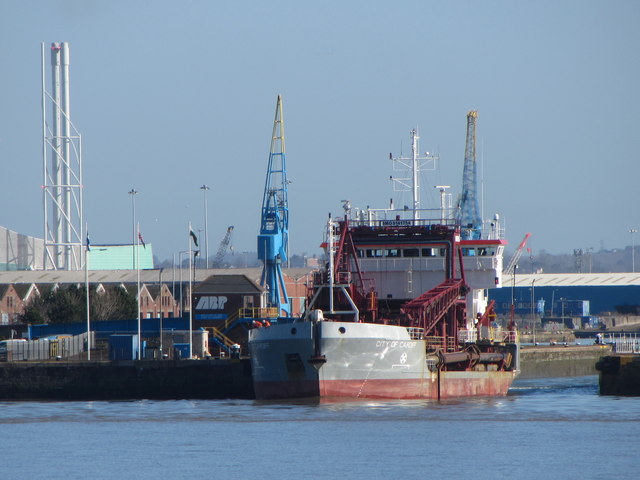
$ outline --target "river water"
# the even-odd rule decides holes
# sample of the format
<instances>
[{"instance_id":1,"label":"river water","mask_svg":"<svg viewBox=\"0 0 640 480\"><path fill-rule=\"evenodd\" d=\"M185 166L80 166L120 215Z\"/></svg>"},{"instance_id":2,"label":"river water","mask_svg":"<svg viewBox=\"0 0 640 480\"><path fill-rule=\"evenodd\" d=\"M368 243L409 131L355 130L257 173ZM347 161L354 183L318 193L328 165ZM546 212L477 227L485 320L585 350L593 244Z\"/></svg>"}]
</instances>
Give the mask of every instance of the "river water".
<instances>
[{"instance_id":1,"label":"river water","mask_svg":"<svg viewBox=\"0 0 640 480\"><path fill-rule=\"evenodd\" d=\"M374 401L325 403L307 402L263 402L240 400L77 402L0 402L0 423L1 453L0 479L111 479L115 478L309 479L591 479L640 478L640 398L599 397L596 376L583 377L516 380L507 397L445 401Z\"/></svg>"}]
</instances>

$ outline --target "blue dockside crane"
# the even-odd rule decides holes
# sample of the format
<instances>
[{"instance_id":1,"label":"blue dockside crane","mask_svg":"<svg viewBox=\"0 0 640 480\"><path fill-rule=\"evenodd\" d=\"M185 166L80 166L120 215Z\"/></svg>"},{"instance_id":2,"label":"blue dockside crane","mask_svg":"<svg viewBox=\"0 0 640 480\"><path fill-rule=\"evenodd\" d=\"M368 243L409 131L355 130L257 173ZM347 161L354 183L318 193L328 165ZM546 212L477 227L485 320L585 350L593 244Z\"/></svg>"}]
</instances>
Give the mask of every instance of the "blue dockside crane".
<instances>
[{"instance_id":1,"label":"blue dockside crane","mask_svg":"<svg viewBox=\"0 0 640 480\"><path fill-rule=\"evenodd\" d=\"M290 304L282 272L282 264L287 261L288 251L288 227L289 221L288 198L288 183L286 169L284 124L282 112L282 97L278 95L263 200L262 207L260 232L257 239L258 258L263 262L263 270L261 278L261 285L267 288L269 307L278 307L278 314L288 316L291 312Z\"/></svg>"},{"instance_id":2,"label":"blue dockside crane","mask_svg":"<svg viewBox=\"0 0 640 480\"><path fill-rule=\"evenodd\" d=\"M465 153L463 176L462 192L458 205L458 212L461 229L462 238L468 240L475 240L481 238L482 230L482 220L479 211L479 201L477 193L476 143L476 127L477 111L472 110L467 113L467 131Z\"/></svg>"}]
</instances>

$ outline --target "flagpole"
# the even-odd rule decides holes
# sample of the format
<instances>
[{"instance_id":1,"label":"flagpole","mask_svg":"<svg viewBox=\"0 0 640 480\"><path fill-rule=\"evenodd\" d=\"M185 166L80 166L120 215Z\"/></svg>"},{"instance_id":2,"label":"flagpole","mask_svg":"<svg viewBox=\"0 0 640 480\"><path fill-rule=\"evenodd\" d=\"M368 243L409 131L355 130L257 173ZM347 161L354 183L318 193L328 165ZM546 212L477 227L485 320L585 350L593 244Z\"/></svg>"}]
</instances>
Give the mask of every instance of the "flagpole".
<instances>
[{"instance_id":1,"label":"flagpole","mask_svg":"<svg viewBox=\"0 0 640 480\"><path fill-rule=\"evenodd\" d=\"M138 343L138 360L141 360L141 310L140 305L141 301L140 294L140 279L139 256L139 237L140 239L139 230L139 222L137 225L137 231L136 244L134 247L136 250L135 254L137 275L137 321Z\"/></svg>"},{"instance_id":2,"label":"flagpole","mask_svg":"<svg viewBox=\"0 0 640 480\"><path fill-rule=\"evenodd\" d=\"M89 291L89 277L88 273L89 267L88 268L89 258L89 242L88 225L85 225L86 236L85 257L85 277L86 299L86 311L87 333L87 360L90 361L91 340L90 329L90 313L89 306L90 308Z\"/></svg>"},{"instance_id":3,"label":"flagpole","mask_svg":"<svg viewBox=\"0 0 640 480\"><path fill-rule=\"evenodd\" d=\"M191 241L192 243L191 235L192 231L191 222L189 222L189 240L188 238L189 246L189 294L188 298L189 304L189 359L193 358L193 316L192 293L192 276L191 272L192 266L192 252Z\"/></svg>"}]
</instances>

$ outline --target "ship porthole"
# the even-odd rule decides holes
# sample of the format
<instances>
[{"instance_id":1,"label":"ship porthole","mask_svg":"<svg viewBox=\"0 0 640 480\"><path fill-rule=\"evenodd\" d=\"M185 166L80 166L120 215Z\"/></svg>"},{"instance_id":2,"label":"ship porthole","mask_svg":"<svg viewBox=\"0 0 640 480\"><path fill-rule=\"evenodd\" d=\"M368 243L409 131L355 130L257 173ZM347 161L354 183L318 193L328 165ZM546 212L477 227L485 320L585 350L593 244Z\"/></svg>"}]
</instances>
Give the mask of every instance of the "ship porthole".
<instances>
[{"instance_id":1,"label":"ship porthole","mask_svg":"<svg viewBox=\"0 0 640 480\"><path fill-rule=\"evenodd\" d=\"M291 329L291 334L294 335L297 333L297 329L295 327Z\"/></svg>"},{"instance_id":2,"label":"ship porthole","mask_svg":"<svg viewBox=\"0 0 640 480\"><path fill-rule=\"evenodd\" d=\"M341 327L338 329L341 334L344 334L346 331L347 330L343 327Z\"/></svg>"}]
</instances>

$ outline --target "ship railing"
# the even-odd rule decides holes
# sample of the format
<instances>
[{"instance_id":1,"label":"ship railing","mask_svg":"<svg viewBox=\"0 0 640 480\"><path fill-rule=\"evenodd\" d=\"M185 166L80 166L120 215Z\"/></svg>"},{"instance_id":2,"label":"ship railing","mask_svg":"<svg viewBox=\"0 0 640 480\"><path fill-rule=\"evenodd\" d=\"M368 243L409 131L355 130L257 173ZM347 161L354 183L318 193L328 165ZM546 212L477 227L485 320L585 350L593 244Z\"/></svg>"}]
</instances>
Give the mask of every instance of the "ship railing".
<instances>
[{"instance_id":1,"label":"ship railing","mask_svg":"<svg viewBox=\"0 0 640 480\"><path fill-rule=\"evenodd\" d=\"M393 219L379 219L351 220L349 224L353 227L361 226L378 227L403 227L420 226L443 225L451 227L457 227L457 222L452 219L433 218L423 219L401 219L395 218Z\"/></svg>"},{"instance_id":2,"label":"ship railing","mask_svg":"<svg viewBox=\"0 0 640 480\"><path fill-rule=\"evenodd\" d=\"M411 339L414 340L420 340L424 339L424 328L416 327L407 327L407 330Z\"/></svg>"},{"instance_id":3,"label":"ship railing","mask_svg":"<svg viewBox=\"0 0 640 480\"><path fill-rule=\"evenodd\" d=\"M518 335L516 330L507 330L502 332L503 340L501 340L505 343L518 343Z\"/></svg>"},{"instance_id":4,"label":"ship railing","mask_svg":"<svg viewBox=\"0 0 640 480\"><path fill-rule=\"evenodd\" d=\"M447 352L456 351L457 349L457 338L449 336L445 337L441 336L428 336L424 338L427 352L434 352L439 350Z\"/></svg>"},{"instance_id":5,"label":"ship railing","mask_svg":"<svg viewBox=\"0 0 640 480\"><path fill-rule=\"evenodd\" d=\"M342 272L337 272L336 279L337 284L342 284L347 285L351 283L351 272L347 272L341 271Z\"/></svg>"},{"instance_id":6,"label":"ship railing","mask_svg":"<svg viewBox=\"0 0 640 480\"><path fill-rule=\"evenodd\" d=\"M617 336L610 335L610 339L609 343L613 345L612 349L614 353L640 353L640 337L636 334L621 334Z\"/></svg>"},{"instance_id":7,"label":"ship railing","mask_svg":"<svg viewBox=\"0 0 640 480\"><path fill-rule=\"evenodd\" d=\"M241 308L239 314L241 318L279 318L279 309L276 307L252 307L250 308Z\"/></svg>"},{"instance_id":8,"label":"ship railing","mask_svg":"<svg viewBox=\"0 0 640 480\"><path fill-rule=\"evenodd\" d=\"M464 329L458 330L458 340L460 344L476 342L478 339L503 342L506 343L517 343L517 331L505 330L499 328L481 327L478 333L478 328Z\"/></svg>"},{"instance_id":9,"label":"ship railing","mask_svg":"<svg viewBox=\"0 0 640 480\"><path fill-rule=\"evenodd\" d=\"M462 329L458 331L458 342L461 344L469 343L473 343L477 340L478 336L478 332L476 328L470 329Z\"/></svg>"}]
</instances>

